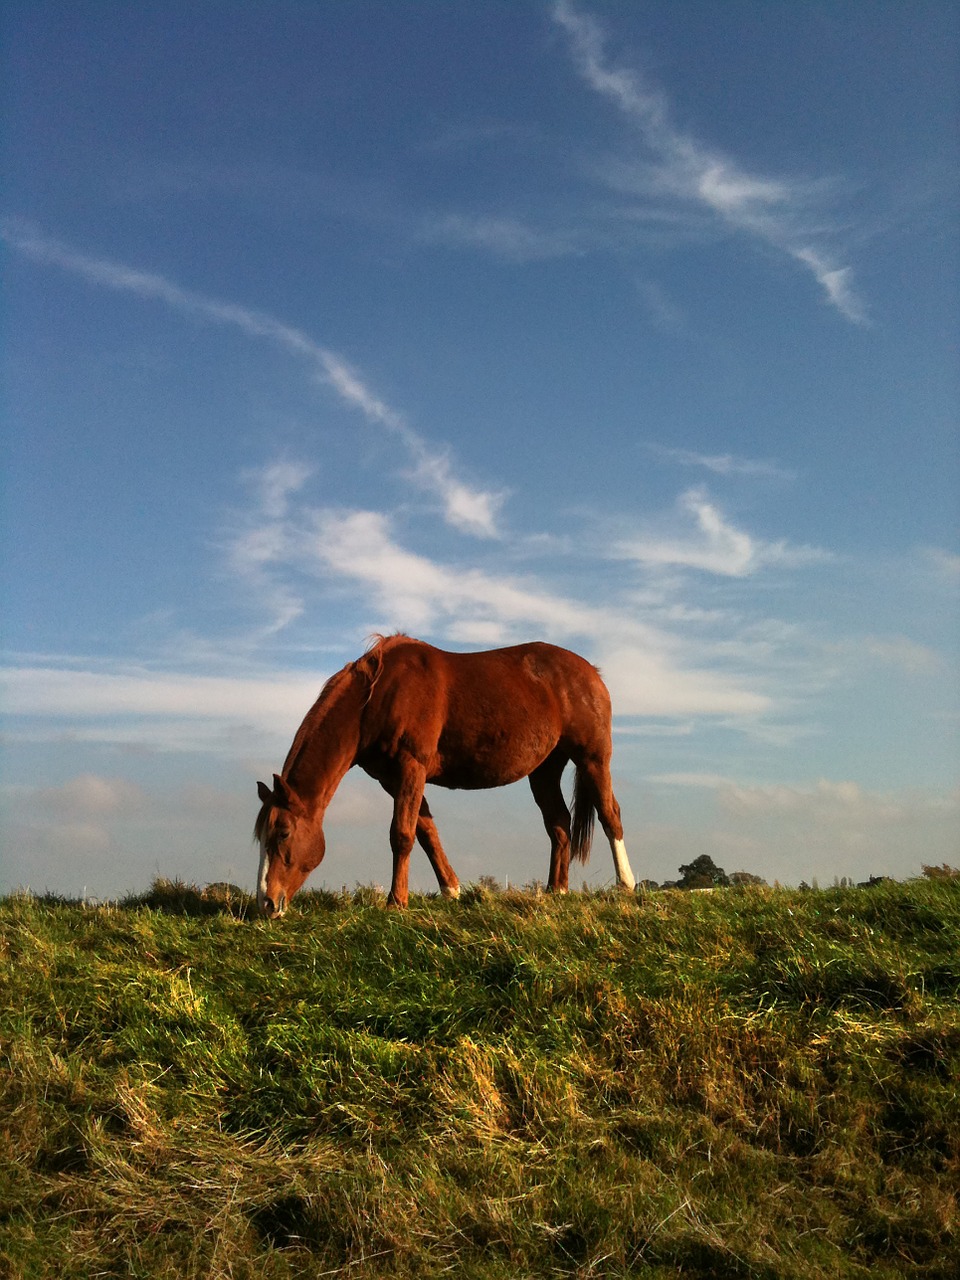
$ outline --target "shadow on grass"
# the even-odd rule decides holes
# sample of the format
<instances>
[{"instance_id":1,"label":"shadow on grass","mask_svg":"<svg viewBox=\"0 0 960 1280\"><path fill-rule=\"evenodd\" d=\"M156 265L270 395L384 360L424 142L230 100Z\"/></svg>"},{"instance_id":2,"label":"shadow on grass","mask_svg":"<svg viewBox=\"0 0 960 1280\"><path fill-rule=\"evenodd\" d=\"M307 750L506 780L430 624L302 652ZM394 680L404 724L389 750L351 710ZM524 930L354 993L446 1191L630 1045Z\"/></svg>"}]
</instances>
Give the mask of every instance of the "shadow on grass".
<instances>
[{"instance_id":1,"label":"shadow on grass","mask_svg":"<svg viewBox=\"0 0 960 1280\"><path fill-rule=\"evenodd\" d=\"M230 915L237 919L253 918L256 914L256 898L235 885L224 882L213 883L202 889L182 882L157 879L147 892L125 899L120 905L125 908L134 909L140 907L170 915L189 917L206 917L220 915Z\"/></svg>"}]
</instances>

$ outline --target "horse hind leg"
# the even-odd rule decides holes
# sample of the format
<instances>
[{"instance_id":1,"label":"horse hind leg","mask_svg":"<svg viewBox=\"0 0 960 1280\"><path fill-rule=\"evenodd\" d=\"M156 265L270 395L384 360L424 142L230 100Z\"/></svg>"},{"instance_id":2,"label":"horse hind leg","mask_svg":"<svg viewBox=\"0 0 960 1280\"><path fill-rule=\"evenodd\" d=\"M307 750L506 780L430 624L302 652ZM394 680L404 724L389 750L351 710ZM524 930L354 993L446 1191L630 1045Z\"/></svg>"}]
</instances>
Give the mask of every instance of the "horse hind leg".
<instances>
[{"instance_id":1,"label":"horse hind leg","mask_svg":"<svg viewBox=\"0 0 960 1280\"><path fill-rule=\"evenodd\" d=\"M582 792L585 782L587 793L591 798L601 824L611 848L618 885L625 890L633 891L636 882L626 853L620 807L614 794L611 780L609 758L587 757L577 764L578 776L577 783ZM587 803L585 795L582 802Z\"/></svg>"},{"instance_id":2,"label":"horse hind leg","mask_svg":"<svg viewBox=\"0 0 960 1280\"><path fill-rule=\"evenodd\" d=\"M545 828L551 842L550 870L548 880L548 890L557 893L568 892L571 831L571 816L562 793L561 778L567 760L565 756L551 756L528 776L534 798L541 812Z\"/></svg>"},{"instance_id":3,"label":"horse hind leg","mask_svg":"<svg viewBox=\"0 0 960 1280\"><path fill-rule=\"evenodd\" d=\"M442 846L437 829L425 797L421 802L416 829L416 838L429 859L438 880L442 896L455 899L459 898L460 892L459 880L448 860Z\"/></svg>"}]
</instances>

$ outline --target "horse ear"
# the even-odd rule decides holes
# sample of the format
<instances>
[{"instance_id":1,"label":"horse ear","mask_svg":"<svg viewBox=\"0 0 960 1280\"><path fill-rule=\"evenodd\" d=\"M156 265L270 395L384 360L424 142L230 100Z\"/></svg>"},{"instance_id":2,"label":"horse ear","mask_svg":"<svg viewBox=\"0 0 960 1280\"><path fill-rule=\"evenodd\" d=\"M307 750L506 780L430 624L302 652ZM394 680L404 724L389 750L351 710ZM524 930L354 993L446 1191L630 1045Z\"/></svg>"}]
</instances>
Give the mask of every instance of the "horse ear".
<instances>
[{"instance_id":1,"label":"horse ear","mask_svg":"<svg viewBox=\"0 0 960 1280\"><path fill-rule=\"evenodd\" d=\"M279 774L274 774L274 791L273 796L274 802L277 806L294 812L299 806L299 799L284 779Z\"/></svg>"},{"instance_id":2,"label":"horse ear","mask_svg":"<svg viewBox=\"0 0 960 1280\"><path fill-rule=\"evenodd\" d=\"M261 802L265 804L273 802L273 794L265 783L259 780L257 784L258 794Z\"/></svg>"}]
</instances>

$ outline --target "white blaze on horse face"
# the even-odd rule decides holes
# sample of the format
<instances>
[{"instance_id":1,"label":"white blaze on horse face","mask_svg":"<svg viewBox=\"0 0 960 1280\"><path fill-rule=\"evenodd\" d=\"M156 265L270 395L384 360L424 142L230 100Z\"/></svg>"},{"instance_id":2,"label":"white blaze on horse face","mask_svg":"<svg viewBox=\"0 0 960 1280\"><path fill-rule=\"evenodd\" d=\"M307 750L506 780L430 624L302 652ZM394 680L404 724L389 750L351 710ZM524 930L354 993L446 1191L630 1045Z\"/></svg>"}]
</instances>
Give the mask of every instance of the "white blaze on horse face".
<instances>
[{"instance_id":1,"label":"white blaze on horse face","mask_svg":"<svg viewBox=\"0 0 960 1280\"><path fill-rule=\"evenodd\" d=\"M632 891L635 887L635 881L627 855L623 839L613 839L611 844L618 882L622 888Z\"/></svg>"},{"instance_id":2,"label":"white blaze on horse face","mask_svg":"<svg viewBox=\"0 0 960 1280\"><path fill-rule=\"evenodd\" d=\"M261 841L261 852L258 876L257 888L258 904L262 910L267 895L267 880L270 864L270 858L263 841Z\"/></svg>"}]
</instances>

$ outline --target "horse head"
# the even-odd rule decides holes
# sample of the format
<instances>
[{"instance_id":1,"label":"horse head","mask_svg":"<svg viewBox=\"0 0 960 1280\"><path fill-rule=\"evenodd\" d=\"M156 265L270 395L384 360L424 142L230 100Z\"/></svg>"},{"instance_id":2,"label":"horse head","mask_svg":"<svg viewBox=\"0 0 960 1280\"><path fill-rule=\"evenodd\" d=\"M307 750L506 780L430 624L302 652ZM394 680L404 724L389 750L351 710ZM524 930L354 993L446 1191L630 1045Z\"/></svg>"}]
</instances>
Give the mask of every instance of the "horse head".
<instances>
[{"instance_id":1,"label":"horse head","mask_svg":"<svg viewBox=\"0 0 960 1280\"><path fill-rule=\"evenodd\" d=\"M324 856L325 842L322 827L322 816L309 813L302 800L279 775L275 774L273 791L264 782L258 782L258 793L263 805L256 823L254 835L260 846L260 861L257 888L258 905L262 914L271 919L282 916L291 899Z\"/></svg>"}]
</instances>

